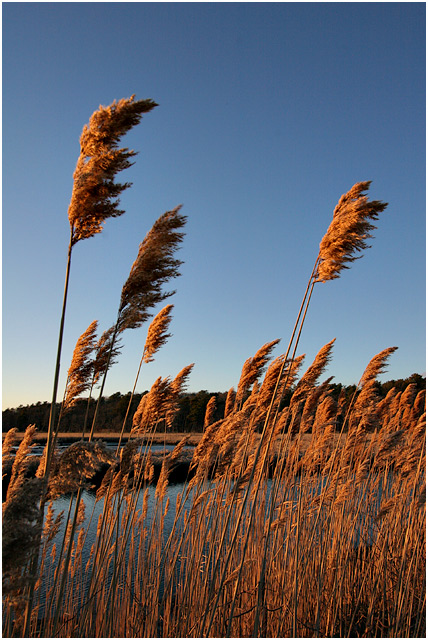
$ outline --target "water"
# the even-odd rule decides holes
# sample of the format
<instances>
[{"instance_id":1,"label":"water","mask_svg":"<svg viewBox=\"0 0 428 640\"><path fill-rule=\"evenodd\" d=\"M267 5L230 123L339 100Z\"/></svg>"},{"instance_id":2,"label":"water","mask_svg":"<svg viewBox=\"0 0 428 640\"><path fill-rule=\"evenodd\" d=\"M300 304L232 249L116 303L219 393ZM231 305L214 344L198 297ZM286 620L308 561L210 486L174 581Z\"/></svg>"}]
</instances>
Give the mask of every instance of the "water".
<instances>
[{"instance_id":1,"label":"water","mask_svg":"<svg viewBox=\"0 0 428 640\"><path fill-rule=\"evenodd\" d=\"M169 452L173 450L176 445L166 445L153 443L150 448L152 452L158 454L164 451ZM29 455L34 456L41 456L43 453L46 445L44 444L36 444L32 449ZM56 445L56 451L61 453L75 442L63 440ZM108 450L114 453L116 451L118 440L108 440L103 442ZM185 450L193 450L195 447L189 445L182 448ZM15 454L19 446L19 445L14 445L11 450ZM122 441L121 446L121 450L126 443Z\"/></svg>"}]
</instances>

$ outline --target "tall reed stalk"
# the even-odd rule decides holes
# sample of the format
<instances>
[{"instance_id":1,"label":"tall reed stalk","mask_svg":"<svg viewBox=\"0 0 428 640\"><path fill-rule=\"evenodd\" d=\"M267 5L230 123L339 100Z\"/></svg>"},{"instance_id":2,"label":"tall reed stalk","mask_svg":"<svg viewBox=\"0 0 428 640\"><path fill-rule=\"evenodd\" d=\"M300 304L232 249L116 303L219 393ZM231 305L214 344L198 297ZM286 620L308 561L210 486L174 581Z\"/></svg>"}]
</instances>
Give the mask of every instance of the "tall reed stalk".
<instances>
[{"instance_id":1,"label":"tall reed stalk","mask_svg":"<svg viewBox=\"0 0 428 640\"><path fill-rule=\"evenodd\" d=\"M143 113L150 112L157 104L151 100L136 100L132 98L115 101L108 107L100 107L91 117L89 125L85 125L80 140L81 149L74 174L73 190L68 212L70 228L70 238L68 247L65 282L58 341L52 397L49 419L46 451L45 478L45 490L50 471L52 457L57 393L58 389L62 348L71 264L72 249L77 242L101 232L106 218L121 216L125 212L119 209L117 197L131 184L113 182L117 173L131 166L130 158L137 154L127 148L119 149L118 144L122 136L141 121ZM38 551L34 556L30 591L24 626L24 635L28 634L30 616L38 558ZM42 497L40 508L40 520L43 521L44 507L44 498Z\"/></svg>"}]
</instances>

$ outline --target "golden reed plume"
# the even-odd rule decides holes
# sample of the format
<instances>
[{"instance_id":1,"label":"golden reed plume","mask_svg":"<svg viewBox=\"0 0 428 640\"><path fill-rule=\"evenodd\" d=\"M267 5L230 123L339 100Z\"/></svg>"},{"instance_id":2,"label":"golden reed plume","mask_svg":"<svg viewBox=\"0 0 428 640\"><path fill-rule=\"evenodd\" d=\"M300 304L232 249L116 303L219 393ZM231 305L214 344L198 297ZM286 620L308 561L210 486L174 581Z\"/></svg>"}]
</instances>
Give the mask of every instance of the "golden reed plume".
<instances>
[{"instance_id":1,"label":"golden reed plume","mask_svg":"<svg viewBox=\"0 0 428 640\"><path fill-rule=\"evenodd\" d=\"M92 386L97 384L101 375L105 372L107 367L110 369L116 361L116 358L119 356L121 348L116 337L114 344L112 343L115 327L111 326L108 330L104 331L100 338L95 346L95 358L93 364L93 377Z\"/></svg>"},{"instance_id":2,"label":"golden reed plume","mask_svg":"<svg viewBox=\"0 0 428 640\"><path fill-rule=\"evenodd\" d=\"M324 282L338 277L342 269L347 268L346 263L356 260L355 252L361 252L370 246L365 241L373 236L369 233L377 227L368 221L378 219L379 214L387 207L387 203L379 201L369 201L364 192L368 190L371 181L357 183L345 194L340 199L333 213L333 219L327 231L320 244L319 259L316 276L316 282Z\"/></svg>"},{"instance_id":3,"label":"golden reed plume","mask_svg":"<svg viewBox=\"0 0 428 640\"><path fill-rule=\"evenodd\" d=\"M235 402L235 410L240 407L246 393L254 383L258 381L259 377L261 376L273 349L277 345L280 340L276 339L262 346L253 357L248 358L245 362L243 366L240 379L238 384Z\"/></svg>"},{"instance_id":4,"label":"golden reed plume","mask_svg":"<svg viewBox=\"0 0 428 640\"><path fill-rule=\"evenodd\" d=\"M204 430L214 422L214 418L216 410L216 397L217 396L213 395L208 402L206 408L204 420Z\"/></svg>"},{"instance_id":5,"label":"golden reed plume","mask_svg":"<svg viewBox=\"0 0 428 640\"><path fill-rule=\"evenodd\" d=\"M154 360L153 356L166 342L171 336L171 334L167 333L172 318L171 313L174 306L170 304L163 308L155 317L151 323L148 330L144 351L143 361L146 363L150 362Z\"/></svg>"},{"instance_id":6,"label":"golden reed plume","mask_svg":"<svg viewBox=\"0 0 428 640\"><path fill-rule=\"evenodd\" d=\"M185 225L187 217L180 214L181 205L159 217L140 245L137 257L132 266L127 280L122 289L117 327L119 332L129 328L137 328L151 316L148 310L172 295L175 292L162 292L162 285L170 279L180 275L178 268L183 262L173 257L174 253L182 241L184 234L180 229Z\"/></svg>"},{"instance_id":7,"label":"golden reed plume","mask_svg":"<svg viewBox=\"0 0 428 640\"><path fill-rule=\"evenodd\" d=\"M91 357L95 347L96 332L98 324L97 320L94 320L80 337L77 342L74 350L70 367L68 371L68 376L62 409L62 413L68 411L76 402L79 396L85 391L90 388L93 375L93 361Z\"/></svg>"},{"instance_id":8,"label":"golden reed plume","mask_svg":"<svg viewBox=\"0 0 428 640\"><path fill-rule=\"evenodd\" d=\"M88 125L84 126L80 141L81 150L73 176L74 182L71 200L68 211L68 215L72 236L72 244L101 232L103 223L108 217L117 217L123 214L123 210L118 209L119 202L117 198L131 183L114 183L115 174L131 166L130 159L137 153L126 148L118 149L118 143L121 137L140 122L143 113L147 113L157 105L151 100L135 100L135 95L129 98L115 101L108 107L100 106L91 117Z\"/></svg>"}]
</instances>

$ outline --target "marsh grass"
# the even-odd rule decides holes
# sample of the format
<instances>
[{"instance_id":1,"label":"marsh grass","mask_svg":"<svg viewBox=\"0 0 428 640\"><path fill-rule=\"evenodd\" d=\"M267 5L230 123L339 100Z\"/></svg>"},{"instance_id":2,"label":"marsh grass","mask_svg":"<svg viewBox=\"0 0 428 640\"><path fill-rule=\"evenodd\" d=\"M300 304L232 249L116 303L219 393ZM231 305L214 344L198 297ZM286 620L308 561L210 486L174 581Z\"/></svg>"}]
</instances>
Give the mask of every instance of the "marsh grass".
<instances>
[{"instance_id":1,"label":"marsh grass","mask_svg":"<svg viewBox=\"0 0 428 640\"><path fill-rule=\"evenodd\" d=\"M310 277L286 352L268 363L279 340L268 342L244 363L236 391L229 390L223 419L213 421L214 399L208 405L203 434L193 452L191 473L172 505L168 492L170 477L190 439L182 439L165 457L155 486L152 447L159 435L164 441L193 364L183 368L175 378L158 378L135 412L129 441L114 455L94 439L97 409L88 436L61 453L55 450L55 407L71 252L75 243L101 231L104 219L122 214L115 199L128 185L112 183L115 173L127 167L134 152L116 148L119 138L156 104L149 101L134 102L133 97L97 111L83 132L69 215L71 235L47 446L34 479L27 477L28 461L36 433L30 425L13 459L11 452L16 433L5 436L2 465L11 467L11 477L3 505L3 637L425 637L425 465L425 394L416 395L413 384L401 394L392 390L384 400L377 397L375 380L396 348L385 349L371 360L350 402L332 400L331 378L320 382L332 354L334 339L325 345L300 379L303 357L296 354L315 284L335 279L364 248L384 203L366 198L370 182L358 183L339 200ZM95 343L95 320L77 342L64 397L64 411L84 391L101 382L100 399L108 370L119 351L117 340L127 328L140 328L156 305L174 293L163 291L163 284L177 276L180 263L173 255L182 238L185 219L178 207L160 217L142 243L121 294L116 324ZM152 321L140 365L149 360L168 337L171 304ZM86 513L83 495L89 479L102 464L110 465L96 494L92 513ZM56 513L55 498L70 495L68 511ZM100 510L93 544L90 534L96 504Z\"/></svg>"},{"instance_id":2,"label":"marsh grass","mask_svg":"<svg viewBox=\"0 0 428 640\"><path fill-rule=\"evenodd\" d=\"M303 420L294 434L289 431L274 443L282 458L276 465L272 481L264 473L257 492L244 499L255 442L245 450L236 447L231 465L225 466L213 459L208 445L192 479L184 484L175 504L168 500L168 475L179 457L186 440L167 456L156 487L152 487L151 446L132 439L112 470L112 481L106 482L107 493L98 492L103 509L95 545L85 557L82 551L91 517L79 520L72 540L69 526L65 527L71 555L62 594L57 579L66 561L53 557L53 507L45 526L39 576L30 633L39 637L252 637L256 626L261 637L425 637L425 414L412 414L416 400L408 389L406 405L401 405L398 424L386 419L390 405L380 400L369 411L376 413L378 428L368 434L356 403L347 418L352 426L339 437L331 427L336 417L330 409L326 423L315 422L317 410L313 410L314 423L309 433ZM14 613L14 598L6 596L5 635L19 635L19 618ZM168 531L164 521L169 510L174 515ZM324 399L328 398L329 388L322 384ZM47 600L39 600L43 584ZM217 474L205 463L217 464Z\"/></svg>"}]
</instances>

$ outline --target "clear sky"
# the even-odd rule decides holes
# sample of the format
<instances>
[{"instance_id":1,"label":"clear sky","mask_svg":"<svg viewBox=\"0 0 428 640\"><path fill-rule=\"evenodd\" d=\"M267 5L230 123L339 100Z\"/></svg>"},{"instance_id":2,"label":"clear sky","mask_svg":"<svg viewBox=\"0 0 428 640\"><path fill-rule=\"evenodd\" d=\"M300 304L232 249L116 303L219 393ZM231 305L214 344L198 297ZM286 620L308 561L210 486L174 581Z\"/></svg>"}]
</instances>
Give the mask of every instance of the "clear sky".
<instances>
[{"instance_id":1,"label":"clear sky","mask_svg":"<svg viewBox=\"0 0 428 640\"><path fill-rule=\"evenodd\" d=\"M67 214L81 131L95 109L123 97L151 98L160 104L123 141L139 152L134 166L119 177L134 184L122 197L123 217L107 220L103 234L76 244L73 254L59 393L61 397L75 341L95 318L102 332L115 322L120 293L141 242L159 215L181 203L188 218L187 235L178 256L185 262L174 284L172 337L151 364L143 366L137 391L147 390L158 376L175 376L186 364L195 363L188 390L226 391L237 384L244 361L270 340L282 338L273 355L285 350L318 249L339 197L358 181L372 180L369 197L390 203L381 217L370 249L335 281L317 285L297 353L306 353L305 368L324 344L337 337L327 375L344 384L357 383L371 357L387 347L398 346L383 381L425 372L425 176L425 3L3 3L3 408L51 399L69 232ZM128 392L132 387L149 325L125 333L122 357L108 375L105 393Z\"/></svg>"}]
</instances>

